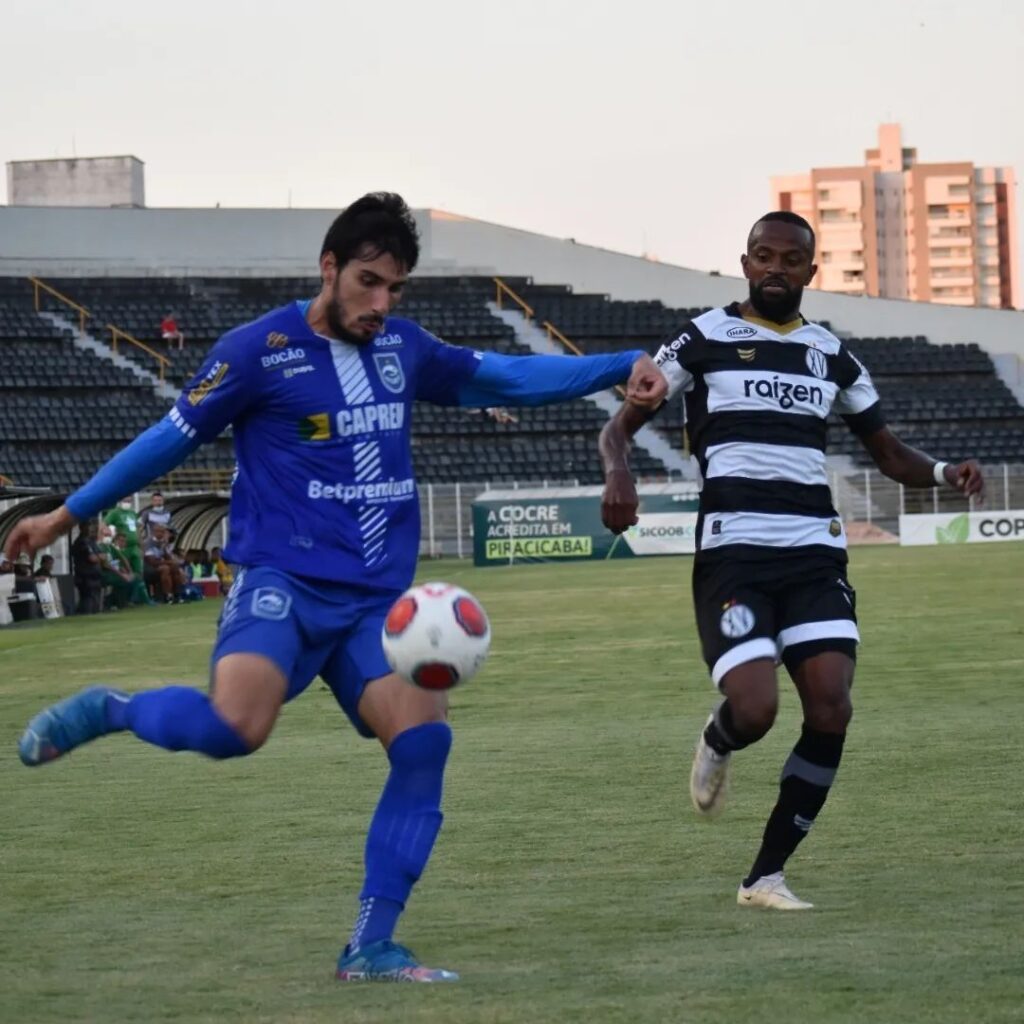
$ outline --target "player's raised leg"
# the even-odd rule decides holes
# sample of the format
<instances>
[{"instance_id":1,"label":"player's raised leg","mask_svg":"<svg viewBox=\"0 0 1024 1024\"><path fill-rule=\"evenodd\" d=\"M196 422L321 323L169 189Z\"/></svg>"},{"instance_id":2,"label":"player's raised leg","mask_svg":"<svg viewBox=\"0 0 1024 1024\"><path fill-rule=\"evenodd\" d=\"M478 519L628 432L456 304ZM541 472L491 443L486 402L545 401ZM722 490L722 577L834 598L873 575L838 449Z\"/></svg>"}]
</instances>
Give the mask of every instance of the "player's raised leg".
<instances>
[{"instance_id":1,"label":"player's raised leg","mask_svg":"<svg viewBox=\"0 0 1024 1024\"><path fill-rule=\"evenodd\" d=\"M267 658L254 654L232 654L220 659L215 666L212 695L184 686L171 686L130 695L110 687L92 686L41 712L31 720L19 743L19 754L24 764L34 766L49 762L98 737L128 730L140 739L170 751L189 750L219 759L245 755L259 748L269 736L287 690L287 681L281 670Z\"/></svg>"},{"instance_id":2,"label":"player's raised leg","mask_svg":"<svg viewBox=\"0 0 1024 1024\"><path fill-rule=\"evenodd\" d=\"M768 819L760 848L750 872L739 889L738 903L780 909L808 909L813 905L795 897L785 884L783 870L786 862L809 832L825 803L839 767L847 728L852 716L850 696L855 662L851 654L833 650L812 653L818 644L809 644L788 648L784 654L802 701L804 718L801 735L783 768L778 800ZM824 641L838 646L845 641Z\"/></svg>"},{"instance_id":3,"label":"player's raised leg","mask_svg":"<svg viewBox=\"0 0 1024 1024\"><path fill-rule=\"evenodd\" d=\"M369 828L365 849L365 877L357 919L350 938L338 961L337 978L344 981L401 981L438 982L458 980L457 974L446 969L423 967L408 948L395 942L393 936L401 914L428 861L443 820L441 809L444 773L453 735L446 721L447 695L421 690L391 673L368 682L358 701L357 710L350 707L343 682L328 680L346 711L361 731L377 736L387 753L391 769ZM375 624L371 643L379 647L379 629ZM350 681L356 668L350 664L348 669Z\"/></svg>"}]
</instances>

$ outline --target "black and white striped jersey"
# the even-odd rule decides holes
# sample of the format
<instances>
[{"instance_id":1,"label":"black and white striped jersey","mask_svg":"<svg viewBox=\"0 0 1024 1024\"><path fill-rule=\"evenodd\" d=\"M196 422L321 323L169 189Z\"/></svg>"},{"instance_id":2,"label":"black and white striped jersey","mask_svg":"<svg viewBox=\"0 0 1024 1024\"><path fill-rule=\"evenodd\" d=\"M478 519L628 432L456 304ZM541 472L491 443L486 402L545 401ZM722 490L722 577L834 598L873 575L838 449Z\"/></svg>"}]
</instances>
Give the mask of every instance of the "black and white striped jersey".
<instances>
[{"instance_id":1,"label":"black and white striped jersey","mask_svg":"<svg viewBox=\"0 0 1024 1024\"><path fill-rule=\"evenodd\" d=\"M731 548L729 553L755 557L780 554L785 549L813 550L845 561L845 536L831 496L826 469L827 416L833 410L842 415L855 434L870 434L885 425L876 390L866 369L828 329L803 320L796 328L782 334L763 321L742 319L738 304L709 311L682 326L654 357L669 381L670 395L683 390L691 449L697 457L703 478L697 539L699 553Z\"/></svg>"}]
</instances>

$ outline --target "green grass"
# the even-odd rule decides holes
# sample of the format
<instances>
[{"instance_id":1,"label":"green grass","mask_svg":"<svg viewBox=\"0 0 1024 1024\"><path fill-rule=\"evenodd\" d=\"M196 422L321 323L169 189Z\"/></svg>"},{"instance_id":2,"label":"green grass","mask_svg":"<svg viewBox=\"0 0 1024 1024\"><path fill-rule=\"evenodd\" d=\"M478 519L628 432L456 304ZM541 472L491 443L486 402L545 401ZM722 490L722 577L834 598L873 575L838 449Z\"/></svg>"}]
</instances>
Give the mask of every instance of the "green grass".
<instances>
[{"instance_id":1,"label":"green grass","mask_svg":"<svg viewBox=\"0 0 1024 1024\"><path fill-rule=\"evenodd\" d=\"M27 771L14 750L22 725L38 707L97 679L138 688L170 680L204 684L217 607L156 608L0 631L0 1021L45 1021L492 1022L885 1022L1011 1022L1024 1017L1024 884L1022 876L1024 649L1024 545L1009 545L857 550L852 565L865 639L855 689L856 714L837 788L813 833L791 862L788 880L819 909L795 916L745 910L734 905L736 885L752 859L783 761L798 729L798 704L787 682L777 727L764 742L738 756L729 811L712 827L693 820L685 791L692 745L713 698L695 640L685 559L475 570L456 563L428 566L428 576L455 578L482 597L495 625L494 655L482 676L454 694L454 745L441 841L399 933L426 961L463 972L458 986L338 986L332 964L351 924L361 873L362 838L384 776L385 761L375 743L359 740L319 683L287 710L267 748L251 759L221 764L151 749L124 735L97 743L52 766Z\"/></svg>"}]
</instances>

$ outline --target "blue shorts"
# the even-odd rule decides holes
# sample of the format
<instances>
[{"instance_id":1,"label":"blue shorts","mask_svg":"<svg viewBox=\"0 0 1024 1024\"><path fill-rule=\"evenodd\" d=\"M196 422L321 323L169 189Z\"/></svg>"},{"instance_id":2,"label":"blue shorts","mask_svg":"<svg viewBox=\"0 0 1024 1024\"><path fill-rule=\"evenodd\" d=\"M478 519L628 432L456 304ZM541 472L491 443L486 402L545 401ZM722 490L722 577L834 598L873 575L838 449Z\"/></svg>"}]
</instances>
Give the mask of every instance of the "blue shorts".
<instances>
[{"instance_id":1,"label":"blue shorts","mask_svg":"<svg viewBox=\"0 0 1024 1024\"><path fill-rule=\"evenodd\" d=\"M358 715L357 706L368 682L392 673L380 643L384 619L398 594L368 592L346 584L300 578L268 567L250 567L239 570L222 607L212 665L227 654L242 653L263 655L277 665L288 679L287 701L301 694L318 675L323 678L355 728L366 738L375 735Z\"/></svg>"}]
</instances>

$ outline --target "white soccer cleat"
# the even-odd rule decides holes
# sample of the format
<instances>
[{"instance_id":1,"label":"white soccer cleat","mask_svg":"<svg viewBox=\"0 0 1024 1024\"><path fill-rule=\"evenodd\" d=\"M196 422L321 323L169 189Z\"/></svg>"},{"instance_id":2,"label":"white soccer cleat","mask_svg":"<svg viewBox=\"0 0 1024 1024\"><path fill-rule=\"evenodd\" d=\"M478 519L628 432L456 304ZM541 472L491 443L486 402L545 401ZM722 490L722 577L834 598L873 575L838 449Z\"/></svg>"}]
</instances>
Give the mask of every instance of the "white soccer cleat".
<instances>
[{"instance_id":1,"label":"white soccer cleat","mask_svg":"<svg viewBox=\"0 0 1024 1024\"><path fill-rule=\"evenodd\" d=\"M725 800L728 791L730 752L723 755L718 753L707 745L702 729L695 752L690 777L690 794L693 805L698 814L709 819L718 816L724 808ZM713 716L709 716L708 723L712 721Z\"/></svg>"},{"instance_id":2,"label":"white soccer cleat","mask_svg":"<svg viewBox=\"0 0 1024 1024\"><path fill-rule=\"evenodd\" d=\"M737 896L738 905L781 910L805 910L813 908L813 904L802 900L795 896L787 886L782 871L758 878L750 887L740 885Z\"/></svg>"}]
</instances>

